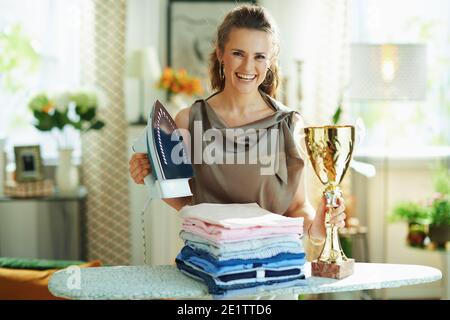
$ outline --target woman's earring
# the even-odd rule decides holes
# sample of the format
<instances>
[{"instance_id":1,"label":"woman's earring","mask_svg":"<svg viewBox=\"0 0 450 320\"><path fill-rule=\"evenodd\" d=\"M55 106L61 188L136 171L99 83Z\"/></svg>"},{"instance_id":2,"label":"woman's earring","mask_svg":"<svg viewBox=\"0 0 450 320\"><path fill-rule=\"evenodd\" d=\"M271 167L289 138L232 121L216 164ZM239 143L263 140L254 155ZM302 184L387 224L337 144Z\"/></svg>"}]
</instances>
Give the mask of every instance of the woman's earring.
<instances>
[{"instance_id":1,"label":"woman's earring","mask_svg":"<svg viewBox=\"0 0 450 320\"><path fill-rule=\"evenodd\" d=\"M220 63L219 72L220 80L224 80L224 74L223 70L224 66L223 62Z\"/></svg>"},{"instance_id":2,"label":"woman's earring","mask_svg":"<svg viewBox=\"0 0 450 320\"><path fill-rule=\"evenodd\" d=\"M267 69L265 80L263 82L264 85L268 85L273 82L273 73L271 69L269 67L268 70Z\"/></svg>"}]
</instances>

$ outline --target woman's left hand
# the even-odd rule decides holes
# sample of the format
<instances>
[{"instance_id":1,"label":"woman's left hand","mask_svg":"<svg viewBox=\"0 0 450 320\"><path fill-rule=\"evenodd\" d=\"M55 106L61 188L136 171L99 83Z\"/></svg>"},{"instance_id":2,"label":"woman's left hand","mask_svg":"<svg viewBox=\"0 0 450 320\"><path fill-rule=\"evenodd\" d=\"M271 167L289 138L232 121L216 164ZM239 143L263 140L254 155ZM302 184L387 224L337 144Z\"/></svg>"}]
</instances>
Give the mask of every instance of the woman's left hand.
<instances>
[{"instance_id":1,"label":"woman's left hand","mask_svg":"<svg viewBox=\"0 0 450 320\"><path fill-rule=\"evenodd\" d=\"M310 230L310 236L311 236L317 239L324 239L326 234L325 223L326 211L327 209L325 196L323 196L318 206L316 211L316 215L312 223ZM345 220L346 216L344 211L345 211L345 200L341 197L337 199L338 207L332 209L331 212L330 223L333 224L339 228L345 227Z\"/></svg>"},{"instance_id":2,"label":"woman's left hand","mask_svg":"<svg viewBox=\"0 0 450 320\"><path fill-rule=\"evenodd\" d=\"M335 208L333 208L331 214L330 223L333 224L339 228L343 228L345 225L345 220L346 216L344 210L345 212L345 203L344 199L342 197L338 198L337 202L339 206Z\"/></svg>"}]
</instances>

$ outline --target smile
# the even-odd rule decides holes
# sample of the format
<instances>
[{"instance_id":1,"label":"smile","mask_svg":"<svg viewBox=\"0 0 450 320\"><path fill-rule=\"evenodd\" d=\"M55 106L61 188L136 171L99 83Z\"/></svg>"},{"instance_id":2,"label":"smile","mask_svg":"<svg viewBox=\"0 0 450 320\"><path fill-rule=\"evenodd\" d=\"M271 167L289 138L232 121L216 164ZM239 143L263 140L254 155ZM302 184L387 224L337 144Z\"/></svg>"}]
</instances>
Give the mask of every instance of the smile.
<instances>
[{"instance_id":1,"label":"smile","mask_svg":"<svg viewBox=\"0 0 450 320\"><path fill-rule=\"evenodd\" d=\"M256 77L256 75L252 75L240 73L235 73L238 78L244 80L251 81L255 79Z\"/></svg>"}]
</instances>

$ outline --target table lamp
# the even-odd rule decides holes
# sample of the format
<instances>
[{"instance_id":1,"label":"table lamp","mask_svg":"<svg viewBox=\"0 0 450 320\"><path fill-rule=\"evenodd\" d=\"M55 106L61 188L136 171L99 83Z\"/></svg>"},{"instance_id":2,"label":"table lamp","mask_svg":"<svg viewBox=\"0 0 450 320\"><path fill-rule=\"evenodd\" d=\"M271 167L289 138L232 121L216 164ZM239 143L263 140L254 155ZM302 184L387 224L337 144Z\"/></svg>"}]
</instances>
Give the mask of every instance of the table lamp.
<instances>
[{"instance_id":1,"label":"table lamp","mask_svg":"<svg viewBox=\"0 0 450 320\"><path fill-rule=\"evenodd\" d=\"M426 46L422 44L351 44L350 82L348 98L353 101L407 100L421 100L425 99L426 89Z\"/></svg>"},{"instance_id":2,"label":"table lamp","mask_svg":"<svg viewBox=\"0 0 450 320\"><path fill-rule=\"evenodd\" d=\"M146 125L147 123L145 113L145 94L148 87L153 87L155 83L161 76L161 68L157 56L156 49L152 46L141 48L131 52L126 61L126 77L135 78L139 81L139 113L138 120L131 124L136 125Z\"/></svg>"}]
</instances>

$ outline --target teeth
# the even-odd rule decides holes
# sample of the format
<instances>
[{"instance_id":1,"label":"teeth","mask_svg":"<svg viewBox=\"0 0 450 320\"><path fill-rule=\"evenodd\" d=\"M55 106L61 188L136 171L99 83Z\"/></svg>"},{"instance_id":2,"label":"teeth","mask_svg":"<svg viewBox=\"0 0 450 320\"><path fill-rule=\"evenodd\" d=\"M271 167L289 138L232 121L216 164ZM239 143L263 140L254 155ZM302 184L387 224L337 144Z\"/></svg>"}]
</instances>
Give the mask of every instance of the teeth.
<instances>
[{"instance_id":1,"label":"teeth","mask_svg":"<svg viewBox=\"0 0 450 320\"><path fill-rule=\"evenodd\" d=\"M242 79L248 80L252 80L257 76L255 75L250 75L238 73L236 73L237 76Z\"/></svg>"}]
</instances>

